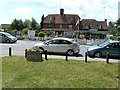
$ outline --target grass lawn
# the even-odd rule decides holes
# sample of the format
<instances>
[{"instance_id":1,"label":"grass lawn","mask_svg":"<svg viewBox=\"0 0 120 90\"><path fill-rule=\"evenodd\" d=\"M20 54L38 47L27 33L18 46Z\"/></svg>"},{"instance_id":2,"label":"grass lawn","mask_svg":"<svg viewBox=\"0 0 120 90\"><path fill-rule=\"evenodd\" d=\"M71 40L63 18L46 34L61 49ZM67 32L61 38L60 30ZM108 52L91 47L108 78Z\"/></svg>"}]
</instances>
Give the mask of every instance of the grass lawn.
<instances>
[{"instance_id":1,"label":"grass lawn","mask_svg":"<svg viewBox=\"0 0 120 90\"><path fill-rule=\"evenodd\" d=\"M26 61L24 57L20 56L14 56L10 57L3 57L2 60L2 87L5 88L118 88L118 64L116 63L105 64L105 62L99 62L91 61L87 63L86 63L83 61L76 61L74 60L66 61L62 59L48 59L48 61L38 62L34 62Z\"/></svg>"}]
</instances>

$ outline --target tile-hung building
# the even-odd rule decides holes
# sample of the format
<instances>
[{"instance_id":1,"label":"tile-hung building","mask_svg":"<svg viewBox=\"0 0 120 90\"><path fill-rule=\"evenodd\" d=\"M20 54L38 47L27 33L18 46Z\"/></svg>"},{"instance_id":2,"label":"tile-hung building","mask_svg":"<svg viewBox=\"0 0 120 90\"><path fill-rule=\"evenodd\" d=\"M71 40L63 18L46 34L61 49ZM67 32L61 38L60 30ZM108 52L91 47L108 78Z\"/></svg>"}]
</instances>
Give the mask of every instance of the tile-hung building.
<instances>
[{"instance_id":1,"label":"tile-hung building","mask_svg":"<svg viewBox=\"0 0 120 90\"><path fill-rule=\"evenodd\" d=\"M81 18L76 14L64 14L64 9L60 9L60 14L50 14L45 17L43 24L43 29L41 30L51 32L55 35L60 36L70 37L73 36L73 32L78 29L77 27L79 26L76 25L77 21Z\"/></svg>"},{"instance_id":2,"label":"tile-hung building","mask_svg":"<svg viewBox=\"0 0 120 90\"><path fill-rule=\"evenodd\" d=\"M107 19L106 19L103 21L98 21L94 19L82 19L80 22L80 31L79 29L80 35L84 35L85 38L90 39L105 39L107 34L108 34L107 21Z\"/></svg>"},{"instance_id":3,"label":"tile-hung building","mask_svg":"<svg viewBox=\"0 0 120 90\"><path fill-rule=\"evenodd\" d=\"M52 32L55 37L55 35L57 36L72 37L76 37L80 38L81 35L85 37L83 38L93 39L91 38L96 39L94 38L98 39L97 38L103 39L106 38L106 35L108 31L107 26L107 22L106 18L105 21L98 21L94 19L84 19L80 20L80 17L76 14L64 14L64 9L60 9L60 14L50 14L46 16L43 23L43 27L42 30L46 32Z\"/></svg>"}]
</instances>

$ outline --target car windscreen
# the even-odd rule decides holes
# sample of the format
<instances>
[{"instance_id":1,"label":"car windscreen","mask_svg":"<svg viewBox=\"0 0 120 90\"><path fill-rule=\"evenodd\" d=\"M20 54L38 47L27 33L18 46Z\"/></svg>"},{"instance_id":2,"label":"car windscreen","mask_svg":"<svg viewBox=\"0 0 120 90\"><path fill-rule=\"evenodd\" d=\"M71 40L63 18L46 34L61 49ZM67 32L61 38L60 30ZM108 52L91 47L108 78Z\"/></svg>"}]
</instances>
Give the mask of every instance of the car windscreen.
<instances>
[{"instance_id":1,"label":"car windscreen","mask_svg":"<svg viewBox=\"0 0 120 90\"><path fill-rule=\"evenodd\" d=\"M11 34L7 33L4 34L9 37L13 37Z\"/></svg>"},{"instance_id":2,"label":"car windscreen","mask_svg":"<svg viewBox=\"0 0 120 90\"><path fill-rule=\"evenodd\" d=\"M108 41L106 41L100 44L98 44L98 46L103 47L107 46L110 42Z\"/></svg>"}]
</instances>

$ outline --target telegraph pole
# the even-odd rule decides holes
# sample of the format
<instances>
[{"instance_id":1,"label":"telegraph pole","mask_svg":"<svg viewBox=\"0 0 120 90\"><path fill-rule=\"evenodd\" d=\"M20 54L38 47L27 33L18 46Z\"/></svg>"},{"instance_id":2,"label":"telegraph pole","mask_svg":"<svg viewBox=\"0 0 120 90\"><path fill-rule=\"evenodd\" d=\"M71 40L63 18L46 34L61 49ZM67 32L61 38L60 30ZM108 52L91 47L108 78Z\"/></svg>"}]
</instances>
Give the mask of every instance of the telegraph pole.
<instances>
[{"instance_id":1,"label":"telegraph pole","mask_svg":"<svg viewBox=\"0 0 120 90\"><path fill-rule=\"evenodd\" d=\"M106 9L105 11L106 7L105 6L103 7L104 11L104 20L106 18L105 13L106 15Z\"/></svg>"}]
</instances>

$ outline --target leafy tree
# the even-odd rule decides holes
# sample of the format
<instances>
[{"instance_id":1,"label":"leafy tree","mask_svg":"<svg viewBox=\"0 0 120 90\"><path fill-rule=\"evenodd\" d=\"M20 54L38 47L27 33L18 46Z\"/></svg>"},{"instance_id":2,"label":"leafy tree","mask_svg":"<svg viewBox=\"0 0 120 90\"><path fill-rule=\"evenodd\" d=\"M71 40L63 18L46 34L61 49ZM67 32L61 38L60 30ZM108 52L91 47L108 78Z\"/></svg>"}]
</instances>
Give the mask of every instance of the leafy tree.
<instances>
[{"instance_id":1,"label":"leafy tree","mask_svg":"<svg viewBox=\"0 0 120 90\"><path fill-rule=\"evenodd\" d=\"M11 28L12 29L14 30L15 29L19 31L23 29L23 22L24 21L15 19L12 21Z\"/></svg>"},{"instance_id":2,"label":"leafy tree","mask_svg":"<svg viewBox=\"0 0 120 90\"><path fill-rule=\"evenodd\" d=\"M116 22L116 26L120 26L120 17Z\"/></svg>"},{"instance_id":3,"label":"leafy tree","mask_svg":"<svg viewBox=\"0 0 120 90\"><path fill-rule=\"evenodd\" d=\"M30 28L31 26L31 21L26 19L25 20L23 23L24 28Z\"/></svg>"},{"instance_id":4,"label":"leafy tree","mask_svg":"<svg viewBox=\"0 0 120 90\"><path fill-rule=\"evenodd\" d=\"M34 31L36 29L36 25L37 23L35 19L33 18L32 17L31 26Z\"/></svg>"}]
</instances>

